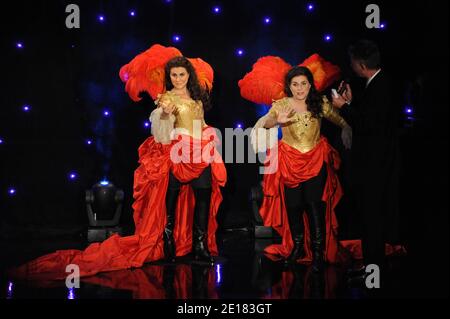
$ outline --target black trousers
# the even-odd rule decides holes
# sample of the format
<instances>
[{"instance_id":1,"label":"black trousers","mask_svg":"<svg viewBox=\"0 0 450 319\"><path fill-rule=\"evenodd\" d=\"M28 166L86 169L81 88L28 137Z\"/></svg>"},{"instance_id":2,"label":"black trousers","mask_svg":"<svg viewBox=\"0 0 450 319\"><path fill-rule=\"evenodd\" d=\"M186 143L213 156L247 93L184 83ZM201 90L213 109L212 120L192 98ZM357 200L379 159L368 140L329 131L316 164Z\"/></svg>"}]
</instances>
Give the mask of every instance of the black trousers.
<instances>
[{"instance_id":1,"label":"black trousers","mask_svg":"<svg viewBox=\"0 0 450 319\"><path fill-rule=\"evenodd\" d=\"M203 171L199 177L193 180L189 183L192 187L194 189L200 189L211 188L211 168L212 167L208 166ZM172 189L179 189L182 184L170 171L169 178L169 183L168 187Z\"/></svg>"},{"instance_id":2,"label":"black trousers","mask_svg":"<svg viewBox=\"0 0 450 319\"><path fill-rule=\"evenodd\" d=\"M289 188L285 186L285 202L288 209L295 209L298 215L300 209L304 210L306 203L317 202L321 201L325 185L327 178L327 174L326 165L324 164L321 169L318 175L302 183L298 186L294 188Z\"/></svg>"},{"instance_id":3,"label":"black trousers","mask_svg":"<svg viewBox=\"0 0 450 319\"><path fill-rule=\"evenodd\" d=\"M323 193L327 178L327 173L326 166L324 163L318 175L302 183L298 186L294 188L285 187L285 202L287 211L289 226L294 243L303 241L304 233L303 212L306 211L310 227L311 242L313 246L312 248L318 252L323 249L325 238L325 204L322 200Z\"/></svg>"}]
</instances>

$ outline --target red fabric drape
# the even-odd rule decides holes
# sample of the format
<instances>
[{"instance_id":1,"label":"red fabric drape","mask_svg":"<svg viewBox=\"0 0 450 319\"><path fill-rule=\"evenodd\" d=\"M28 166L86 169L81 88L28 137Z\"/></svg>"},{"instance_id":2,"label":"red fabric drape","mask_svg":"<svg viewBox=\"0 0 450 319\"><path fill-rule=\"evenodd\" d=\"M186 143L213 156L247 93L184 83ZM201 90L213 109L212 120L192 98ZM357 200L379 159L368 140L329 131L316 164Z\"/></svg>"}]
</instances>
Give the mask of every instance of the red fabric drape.
<instances>
[{"instance_id":1,"label":"red fabric drape","mask_svg":"<svg viewBox=\"0 0 450 319\"><path fill-rule=\"evenodd\" d=\"M177 140L172 141L172 144L164 145L156 142L153 137L148 137L139 148L139 160L140 166L135 170L133 197L134 220L136 228L134 235L123 237L116 234L101 243L93 243L84 250L61 250L38 258L11 271L11 275L29 279L62 279L67 277L66 266L70 264L79 265L80 277L93 275L101 272L140 267L146 262L158 260L164 257L163 248L163 234L166 218L165 196L167 190L170 170L182 183L186 183L198 177L207 166L211 164L212 190L208 228L208 246L211 254L218 255L215 235L217 227L216 216L222 199L220 187L225 185L227 177L225 167L220 155L214 145L217 140L214 130L204 129L204 135L208 139L194 140L188 136L179 135ZM192 189L188 183L181 187L177 205L174 235L177 256L185 255L191 251L193 214L195 200ZM192 162L182 162L172 161L171 150L182 152L181 160L192 158Z\"/></svg>"},{"instance_id":2,"label":"red fabric drape","mask_svg":"<svg viewBox=\"0 0 450 319\"><path fill-rule=\"evenodd\" d=\"M293 243L289 227L284 197L284 185L291 187L296 187L303 182L318 175L325 162L327 169L327 179L322 198L326 205L326 225L325 260L331 263L345 263L353 259L363 259L361 240L352 240L338 241L338 224L334 210L343 195L342 188L336 173L340 165L340 158L338 152L330 145L325 137L322 137L314 149L303 154L282 141L278 145L278 153L270 151L266 161L278 160L278 169L271 174L265 174L263 181L264 198L260 211L265 226L271 226L282 236L282 243L268 246L265 250L269 258L275 260L279 257L288 257L293 247ZM310 248L310 240L307 213L303 214L305 229L305 257L297 262L307 263L312 261L312 252ZM385 251L386 255L403 255L407 252L402 245L391 245L386 243Z\"/></svg>"},{"instance_id":3,"label":"red fabric drape","mask_svg":"<svg viewBox=\"0 0 450 319\"><path fill-rule=\"evenodd\" d=\"M336 206L343 194L341 186L335 172L340 167L340 159L337 151L330 146L325 138L322 136L315 148L308 152L302 153L282 141L279 142L277 155L268 156L268 160L277 156L278 162L278 168L273 174L265 174L263 181L264 198L260 212L266 226L271 226L282 236L282 243L269 246L265 249L266 253L285 257L289 255L293 247L293 243L288 222L284 196L284 185L291 187L296 187L303 182L318 175L324 163L327 169L327 179L322 199L326 204L326 226L325 259L329 262L334 263L343 258L337 238L337 231L338 225L334 211ZM312 262L312 253L310 247L309 227L306 212L303 216L305 225L305 258L298 261L303 262Z\"/></svg>"}]
</instances>

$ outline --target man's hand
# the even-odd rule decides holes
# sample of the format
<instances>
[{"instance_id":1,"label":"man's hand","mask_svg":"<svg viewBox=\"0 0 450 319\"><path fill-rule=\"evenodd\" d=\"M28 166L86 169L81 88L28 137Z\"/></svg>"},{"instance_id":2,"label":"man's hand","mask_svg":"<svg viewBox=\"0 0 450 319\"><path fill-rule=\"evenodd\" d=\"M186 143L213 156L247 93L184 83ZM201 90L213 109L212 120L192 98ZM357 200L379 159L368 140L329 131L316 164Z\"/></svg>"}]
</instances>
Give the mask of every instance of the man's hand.
<instances>
[{"instance_id":1,"label":"man's hand","mask_svg":"<svg viewBox=\"0 0 450 319\"><path fill-rule=\"evenodd\" d=\"M342 81L339 86L338 91L342 91L344 84L345 86L345 91L341 94L343 95L332 95L332 105L337 108L341 108L346 104L347 104L351 103L352 99L352 93L351 88L349 84Z\"/></svg>"},{"instance_id":2,"label":"man's hand","mask_svg":"<svg viewBox=\"0 0 450 319\"><path fill-rule=\"evenodd\" d=\"M351 102L352 100L352 92L351 88L349 84L344 82L345 81L341 81L341 82L338 89L339 93L341 91L344 85L345 85L345 90L342 94L343 98L348 102Z\"/></svg>"}]
</instances>

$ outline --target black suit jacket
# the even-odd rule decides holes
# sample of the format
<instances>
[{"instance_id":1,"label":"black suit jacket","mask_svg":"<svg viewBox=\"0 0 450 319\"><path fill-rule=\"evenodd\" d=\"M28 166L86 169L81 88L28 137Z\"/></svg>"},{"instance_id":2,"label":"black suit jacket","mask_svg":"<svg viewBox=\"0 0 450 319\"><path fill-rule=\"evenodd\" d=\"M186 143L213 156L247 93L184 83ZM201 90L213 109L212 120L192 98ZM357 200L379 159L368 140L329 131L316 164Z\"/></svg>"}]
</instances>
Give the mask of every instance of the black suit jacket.
<instances>
[{"instance_id":1,"label":"black suit jacket","mask_svg":"<svg viewBox=\"0 0 450 319\"><path fill-rule=\"evenodd\" d=\"M355 99L350 106L344 107L353 128L352 159L352 171L354 186L359 192L360 200L366 201L365 205L379 205L380 211L386 221L385 234L388 240L395 242L397 238L397 228L399 185L399 152L397 132L397 108L393 102L393 84L387 74L382 69L365 89L360 97Z\"/></svg>"}]
</instances>

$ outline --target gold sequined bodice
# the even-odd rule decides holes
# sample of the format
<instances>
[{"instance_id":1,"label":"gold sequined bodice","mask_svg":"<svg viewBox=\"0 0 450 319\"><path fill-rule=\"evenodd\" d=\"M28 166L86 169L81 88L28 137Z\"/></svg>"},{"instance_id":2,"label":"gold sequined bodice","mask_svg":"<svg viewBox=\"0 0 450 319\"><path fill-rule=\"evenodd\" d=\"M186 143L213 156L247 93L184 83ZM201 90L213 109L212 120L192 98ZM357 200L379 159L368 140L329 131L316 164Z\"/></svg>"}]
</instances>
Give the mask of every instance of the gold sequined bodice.
<instances>
[{"instance_id":1,"label":"gold sequined bodice","mask_svg":"<svg viewBox=\"0 0 450 319\"><path fill-rule=\"evenodd\" d=\"M166 103L171 103L175 105L173 113L176 119L174 125L175 129L182 129L186 130L186 133L195 138L201 138L202 132L202 128L206 126L204 119L204 112L202 102L200 101L189 100L181 97L169 91L158 96L157 104Z\"/></svg>"},{"instance_id":2,"label":"gold sequined bodice","mask_svg":"<svg viewBox=\"0 0 450 319\"><path fill-rule=\"evenodd\" d=\"M311 112L307 111L302 113L294 113L292 121L281 125L282 133L282 141L295 148L302 153L305 153L313 149L320 140L320 136L321 118L324 117L342 128L348 125L335 108L334 108L324 96L322 107L322 112L319 118L314 117ZM288 107L290 102L288 98L283 98L274 102L269 112L269 115L275 118L278 116L278 112Z\"/></svg>"}]
</instances>

